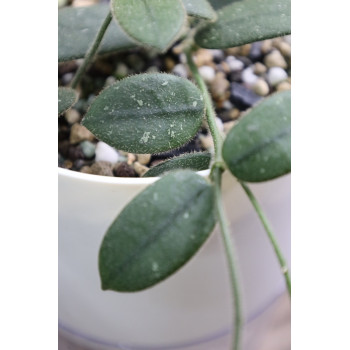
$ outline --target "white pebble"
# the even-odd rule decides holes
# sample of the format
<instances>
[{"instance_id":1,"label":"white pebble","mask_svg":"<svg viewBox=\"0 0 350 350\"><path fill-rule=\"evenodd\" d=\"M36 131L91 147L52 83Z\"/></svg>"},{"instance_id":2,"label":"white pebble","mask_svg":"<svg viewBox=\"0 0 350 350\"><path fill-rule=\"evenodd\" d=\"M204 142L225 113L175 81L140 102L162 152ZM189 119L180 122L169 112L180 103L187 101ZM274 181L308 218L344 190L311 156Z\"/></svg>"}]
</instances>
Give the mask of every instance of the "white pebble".
<instances>
[{"instance_id":1,"label":"white pebble","mask_svg":"<svg viewBox=\"0 0 350 350\"><path fill-rule=\"evenodd\" d=\"M271 86L275 86L288 78L288 76L285 70L279 67L273 67L269 69L267 73L267 80Z\"/></svg>"},{"instance_id":2,"label":"white pebble","mask_svg":"<svg viewBox=\"0 0 350 350\"><path fill-rule=\"evenodd\" d=\"M119 158L119 155L117 151L112 147L105 143L101 141L99 141L96 146L95 154L95 158L96 162L101 161L105 161L113 163L117 162Z\"/></svg>"},{"instance_id":3,"label":"white pebble","mask_svg":"<svg viewBox=\"0 0 350 350\"><path fill-rule=\"evenodd\" d=\"M226 61L229 66L232 72L233 71L239 71L243 69L244 67L244 63L241 61L237 59L233 56L227 56Z\"/></svg>"},{"instance_id":4,"label":"white pebble","mask_svg":"<svg viewBox=\"0 0 350 350\"><path fill-rule=\"evenodd\" d=\"M212 67L208 66L203 66L199 67L199 72L202 77L204 80L204 81L208 83L213 81L215 77L215 71Z\"/></svg>"},{"instance_id":5,"label":"white pebble","mask_svg":"<svg viewBox=\"0 0 350 350\"><path fill-rule=\"evenodd\" d=\"M175 65L175 66L172 71L174 74L184 78L188 77L187 76L187 72L186 67L182 64L179 64Z\"/></svg>"},{"instance_id":6,"label":"white pebble","mask_svg":"<svg viewBox=\"0 0 350 350\"><path fill-rule=\"evenodd\" d=\"M255 85L258 79L258 76L254 74L253 69L252 67L248 67L242 71L242 73L241 77L243 82L246 87L251 88Z\"/></svg>"},{"instance_id":7,"label":"white pebble","mask_svg":"<svg viewBox=\"0 0 350 350\"><path fill-rule=\"evenodd\" d=\"M217 128L221 131L225 130L224 129L224 125L221 119L217 117L215 119Z\"/></svg>"}]
</instances>

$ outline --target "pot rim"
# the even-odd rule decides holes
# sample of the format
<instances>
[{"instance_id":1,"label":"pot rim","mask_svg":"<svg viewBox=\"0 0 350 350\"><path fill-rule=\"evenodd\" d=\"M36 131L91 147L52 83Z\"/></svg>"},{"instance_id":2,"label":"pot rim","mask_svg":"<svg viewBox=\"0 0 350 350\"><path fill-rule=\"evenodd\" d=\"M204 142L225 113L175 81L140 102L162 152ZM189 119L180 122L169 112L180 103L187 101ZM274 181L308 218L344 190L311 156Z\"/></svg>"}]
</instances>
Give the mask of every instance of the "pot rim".
<instances>
[{"instance_id":1,"label":"pot rim","mask_svg":"<svg viewBox=\"0 0 350 350\"><path fill-rule=\"evenodd\" d=\"M147 177L143 178L121 177L115 177L99 175L89 174L83 173L76 171L62 168L58 166L58 174L66 178L75 179L87 182L94 183L99 183L119 185L146 185L151 184L158 180L161 177ZM210 172L210 168L206 170L198 171L197 174L204 177L208 177Z\"/></svg>"}]
</instances>

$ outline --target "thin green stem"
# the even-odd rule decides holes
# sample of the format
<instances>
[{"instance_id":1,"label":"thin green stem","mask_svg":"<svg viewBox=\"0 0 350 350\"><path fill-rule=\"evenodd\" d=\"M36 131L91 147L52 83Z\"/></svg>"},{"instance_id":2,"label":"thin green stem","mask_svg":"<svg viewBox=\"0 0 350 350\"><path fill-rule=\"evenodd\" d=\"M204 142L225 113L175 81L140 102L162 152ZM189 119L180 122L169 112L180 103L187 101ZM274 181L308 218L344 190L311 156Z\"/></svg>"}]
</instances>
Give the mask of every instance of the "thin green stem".
<instances>
[{"instance_id":1,"label":"thin green stem","mask_svg":"<svg viewBox=\"0 0 350 350\"><path fill-rule=\"evenodd\" d=\"M284 258L276 239L271 229L267 219L264 214L262 210L253 193L245 183L241 182L241 184L257 213L263 225L271 243L274 249L280 265L281 266L281 270L284 276L288 292L291 297L291 282L288 267L285 258Z\"/></svg>"},{"instance_id":2,"label":"thin green stem","mask_svg":"<svg viewBox=\"0 0 350 350\"><path fill-rule=\"evenodd\" d=\"M199 72L197 67L193 60L192 56L192 52L189 48L186 52L187 62L190 69L203 95L204 101L206 108L206 112L208 125L214 142L215 156L215 161L219 163L223 162L221 152L223 141L221 134L217 127L216 122L216 117L211 98L208 91L207 87Z\"/></svg>"},{"instance_id":3,"label":"thin green stem","mask_svg":"<svg viewBox=\"0 0 350 350\"><path fill-rule=\"evenodd\" d=\"M243 320L243 316L241 304L241 296L239 280L236 266L234 246L224 209L223 204L221 186L222 178L222 174L225 169L221 153L222 151L223 140L219 130L218 130L215 119L216 117L211 98L207 89L206 85L201 76L192 58L192 53L191 49L186 50L187 62L192 73L203 95L206 111L208 125L214 142L215 160L211 168L211 176L210 176L214 186L216 207L219 225L226 253L230 275L232 295L234 306L233 319L234 337L231 349L236 350L240 349Z\"/></svg>"},{"instance_id":4,"label":"thin green stem","mask_svg":"<svg viewBox=\"0 0 350 350\"><path fill-rule=\"evenodd\" d=\"M78 84L86 69L91 62L95 55L98 49L106 31L112 19L112 15L110 11L109 12L107 16L101 26L91 46L87 52L84 58L84 60L82 64L79 68L74 77L71 83L71 86L74 90L78 85Z\"/></svg>"}]
</instances>

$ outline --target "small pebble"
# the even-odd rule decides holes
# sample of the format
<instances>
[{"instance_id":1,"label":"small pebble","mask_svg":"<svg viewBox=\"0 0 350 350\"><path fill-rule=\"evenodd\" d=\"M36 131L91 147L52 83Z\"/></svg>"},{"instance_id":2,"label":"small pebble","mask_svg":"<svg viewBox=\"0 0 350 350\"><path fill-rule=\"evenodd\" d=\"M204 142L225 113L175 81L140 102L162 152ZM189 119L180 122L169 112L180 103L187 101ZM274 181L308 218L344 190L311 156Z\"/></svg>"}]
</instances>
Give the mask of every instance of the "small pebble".
<instances>
[{"instance_id":1,"label":"small pebble","mask_svg":"<svg viewBox=\"0 0 350 350\"><path fill-rule=\"evenodd\" d=\"M95 155L96 145L93 143L87 140L80 142L80 147L83 153L85 158L89 159L94 157Z\"/></svg>"},{"instance_id":2,"label":"small pebble","mask_svg":"<svg viewBox=\"0 0 350 350\"><path fill-rule=\"evenodd\" d=\"M143 165L136 161L134 164L134 168L137 174L140 176L144 175L149 169L149 168Z\"/></svg>"},{"instance_id":3,"label":"small pebble","mask_svg":"<svg viewBox=\"0 0 350 350\"><path fill-rule=\"evenodd\" d=\"M288 35L283 37L283 41L284 41L290 45L291 45L291 35Z\"/></svg>"},{"instance_id":4,"label":"small pebble","mask_svg":"<svg viewBox=\"0 0 350 350\"><path fill-rule=\"evenodd\" d=\"M281 53L284 57L290 58L291 56L291 48L290 44L286 43L288 42L283 41L279 44L278 48Z\"/></svg>"},{"instance_id":5,"label":"small pebble","mask_svg":"<svg viewBox=\"0 0 350 350\"><path fill-rule=\"evenodd\" d=\"M113 85L116 81L117 81L115 77L111 76L110 76L106 79L105 86L106 87Z\"/></svg>"},{"instance_id":6,"label":"small pebble","mask_svg":"<svg viewBox=\"0 0 350 350\"><path fill-rule=\"evenodd\" d=\"M113 176L112 165L110 162L103 161L99 161L97 162L96 162L90 167L92 175L93 174L98 175L109 176Z\"/></svg>"},{"instance_id":7,"label":"small pebble","mask_svg":"<svg viewBox=\"0 0 350 350\"><path fill-rule=\"evenodd\" d=\"M269 92L269 87L267 83L264 79L260 78L255 82L255 83L252 88L253 91L257 94L261 96L266 96Z\"/></svg>"},{"instance_id":8,"label":"small pebble","mask_svg":"<svg viewBox=\"0 0 350 350\"><path fill-rule=\"evenodd\" d=\"M288 76L285 70L280 67L273 67L269 69L267 73L267 79L268 83L272 86L275 86L288 78Z\"/></svg>"},{"instance_id":9,"label":"small pebble","mask_svg":"<svg viewBox=\"0 0 350 350\"><path fill-rule=\"evenodd\" d=\"M142 71L144 67L145 63L143 58L139 55L135 54L131 54L127 56L125 60L129 67L134 69L137 71Z\"/></svg>"},{"instance_id":10,"label":"small pebble","mask_svg":"<svg viewBox=\"0 0 350 350\"><path fill-rule=\"evenodd\" d=\"M237 71L239 71L243 69L244 67L244 63L241 61L237 59L233 56L227 56L226 59L226 61L230 68L232 72Z\"/></svg>"},{"instance_id":11,"label":"small pebble","mask_svg":"<svg viewBox=\"0 0 350 350\"><path fill-rule=\"evenodd\" d=\"M268 39L263 41L261 46L261 50L263 54L267 54L269 52L273 49L273 43L271 39Z\"/></svg>"},{"instance_id":12,"label":"small pebble","mask_svg":"<svg viewBox=\"0 0 350 350\"><path fill-rule=\"evenodd\" d=\"M117 151L112 147L105 143L101 141L100 141L96 144L95 155L95 160L98 162L102 161L106 162L115 163L119 160L119 155Z\"/></svg>"},{"instance_id":13,"label":"small pebble","mask_svg":"<svg viewBox=\"0 0 350 350\"><path fill-rule=\"evenodd\" d=\"M279 83L276 88L277 91L284 91L289 90L291 89L291 85L288 81L284 81L284 82Z\"/></svg>"},{"instance_id":14,"label":"small pebble","mask_svg":"<svg viewBox=\"0 0 350 350\"><path fill-rule=\"evenodd\" d=\"M69 84L72 80L74 76L74 73L70 72L65 74L64 74L61 79L62 80L62 84L65 85L69 85Z\"/></svg>"},{"instance_id":15,"label":"small pebble","mask_svg":"<svg viewBox=\"0 0 350 350\"><path fill-rule=\"evenodd\" d=\"M148 73L158 73L159 71L158 67L156 66L152 66L150 67L145 71Z\"/></svg>"},{"instance_id":16,"label":"small pebble","mask_svg":"<svg viewBox=\"0 0 350 350\"><path fill-rule=\"evenodd\" d=\"M224 101L224 102L222 106L225 110L231 110L233 107L232 103L228 100Z\"/></svg>"},{"instance_id":17,"label":"small pebble","mask_svg":"<svg viewBox=\"0 0 350 350\"><path fill-rule=\"evenodd\" d=\"M224 130L223 130L226 135L232 128L236 123L235 121L230 121L228 122L227 122L223 124Z\"/></svg>"},{"instance_id":18,"label":"small pebble","mask_svg":"<svg viewBox=\"0 0 350 350\"><path fill-rule=\"evenodd\" d=\"M222 50L216 49L210 49L209 51L211 52L212 56L214 62L218 64L219 63L225 58L224 52Z\"/></svg>"},{"instance_id":19,"label":"small pebble","mask_svg":"<svg viewBox=\"0 0 350 350\"><path fill-rule=\"evenodd\" d=\"M81 142L85 140L93 141L95 138L93 134L85 127L84 126L79 124L80 123L74 123L71 128L70 139L70 143L72 144L76 144Z\"/></svg>"},{"instance_id":20,"label":"small pebble","mask_svg":"<svg viewBox=\"0 0 350 350\"><path fill-rule=\"evenodd\" d=\"M68 153L67 158L68 158L73 161L75 161L79 159L84 158L84 155L80 147L78 145L78 147L70 145L69 150L68 148Z\"/></svg>"},{"instance_id":21,"label":"small pebble","mask_svg":"<svg viewBox=\"0 0 350 350\"><path fill-rule=\"evenodd\" d=\"M127 65L122 62L119 62L115 71L115 73L114 73L117 79L121 79L127 76L128 74L128 69Z\"/></svg>"},{"instance_id":22,"label":"small pebble","mask_svg":"<svg viewBox=\"0 0 350 350\"><path fill-rule=\"evenodd\" d=\"M229 55L235 56L240 55L240 47L232 47L234 48L229 48L225 50L226 54Z\"/></svg>"},{"instance_id":23,"label":"small pebble","mask_svg":"<svg viewBox=\"0 0 350 350\"><path fill-rule=\"evenodd\" d=\"M215 119L216 125L219 130L219 131L223 131L224 129L224 124L220 118L216 117Z\"/></svg>"},{"instance_id":24,"label":"small pebble","mask_svg":"<svg viewBox=\"0 0 350 350\"><path fill-rule=\"evenodd\" d=\"M136 155L132 153L128 153L127 156L127 164L131 165L132 164L136 161Z\"/></svg>"},{"instance_id":25,"label":"small pebble","mask_svg":"<svg viewBox=\"0 0 350 350\"><path fill-rule=\"evenodd\" d=\"M175 62L171 57L167 56L165 59L165 63L166 71L172 71L175 66Z\"/></svg>"},{"instance_id":26,"label":"small pebble","mask_svg":"<svg viewBox=\"0 0 350 350\"><path fill-rule=\"evenodd\" d=\"M231 85L231 91L230 100L235 106L241 110L245 110L249 108L258 102L261 98L260 96L255 93L251 90L247 88L243 85L238 83L233 82Z\"/></svg>"},{"instance_id":27,"label":"small pebble","mask_svg":"<svg viewBox=\"0 0 350 350\"><path fill-rule=\"evenodd\" d=\"M183 52L179 54L179 59L180 63L185 64L187 63L187 58L186 56Z\"/></svg>"},{"instance_id":28,"label":"small pebble","mask_svg":"<svg viewBox=\"0 0 350 350\"><path fill-rule=\"evenodd\" d=\"M72 5L70 6L75 7L82 7L89 6L93 5L97 3L97 0L73 0Z\"/></svg>"},{"instance_id":29,"label":"small pebble","mask_svg":"<svg viewBox=\"0 0 350 350\"><path fill-rule=\"evenodd\" d=\"M222 72L218 72L213 79L210 84L210 89L213 99L218 102L219 101L225 101L229 97L229 93L228 91L230 84L226 78L226 75ZM201 67L202 68L205 66Z\"/></svg>"},{"instance_id":30,"label":"small pebble","mask_svg":"<svg viewBox=\"0 0 350 350\"><path fill-rule=\"evenodd\" d=\"M137 175L137 174L133 167L129 165L125 162L121 162L123 163L117 163L113 168L113 172L114 176L119 177L136 177Z\"/></svg>"},{"instance_id":31,"label":"small pebble","mask_svg":"<svg viewBox=\"0 0 350 350\"><path fill-rule=\"evenodd\" d=\"M140 164L145 165L146 165L150 162L151 158L151 154L137 154L137 160Z\"/></svg>"},{"instance_id":32,"label":"small pebble","mask_svg":"<svg viewBox=\"0 0 350 350\"><path fill-rule=\"evenodd\" d=\"M213 81L215 77L215 71L212 67L208 66L202 66L198 68L200 74L205 82L209 83Z\"/></svg>"},{"instance_id":33,"label":"small pebble","mask_svg":"<svg viewBox=\"0 0 350 350\"><path fill-rule=\"evenodd\" d=\"M83 166L80 170L80 172L88 174L92 174L92 171L90 166Z\"/></svg>"},{"instance_id":34,"label":"small pebble","mask_svg":"<svg viewBox=\"0 0 350 350\"><path fill-rule=\"evenodd\" d=\"M173 68L172 73L178 76L185 78L187 78L187 74L188 75L186 67L185 68L184 64L178 64Z\"/></svg>"},{"instance_id":35,"label":"small pebble","mask_svg":"<svg viewBox=\"0 0 350 350\"><path fill-rule=\"evenodd\" d=\"M199 137L201 144L203 148L209 151L213 151L214 149L214 144L213 139L211 135L200 135Z\"/></svg>"},{"instance_id":36,"label":"small pebble","mask_svg":"<svg viewBox=\"0 0 350 350\"><path fill-rule=\"evenodd\" d=\"M213 54L211 50L205 49L199 49L194 57L194 60L197 66L200 67L208 64L213 61Z\"/></svg>"},{"instance_id":37,"label":"small pebble","mask_svg":"<svg viewBox=\"0 0 350 350\"><path fill-rule=\"evenodd\" d=\"M217 66L220 71L222 71L227 74L230 73L231 69L229 65L226 61L223 61Z\"/></svg>"},{"instance_id":38,"label":"small pebble","mask_svg":"<svg viewBox=\"0 0 350 350\"><path fill-rule=\"evenodd\" d=\"M240 55L244 56L248 56L251 50L251 45L253 44L244 44L246 45L242 45L240 51Z\"/></svg>"},{"instance_id":39,"label":"small pebble","mask_svg":"<svg viewBox=\"0 0 350 350\"><path fill-rule=\"evenodd\" d=\"M264 64L269 68L274 67L279 67L284 69L287 68L287 64L284 58L281 53L277 50L276 49L272 51L272 52L265 56L264 60Z\"/></svg>"},{"instance_id":40,"label":"small pebble","mask_svg":"<svg viewBox=\"0 0 350 350\"><path fill-rule=\"evenodd\" d=\"M68 0L58 0L58 8L65 6L68 2Z\"/></svg>"},{"instance_id":41,"label":"small pebble","mask_svg":"<svg viewBox=\"0 0 350 350\"><path fill-rule=\"evenodd\" d=\"M249 88L251 88L254 86L258 79L258 76L253 73L253 67L248 67L242 71L242 73L241 77L244 84L246 86Z\"/></svg>"},{"instance_id":42,"label":"small pebble","mask_svg":"<svg viewBox=\"0 0 350 350\"><path fill-rule=\"evenodd\" d=\"M254 62L258 61L262 59L263 55L261 51L261 46L262 44L260 40L259 42L255 42L251 44L251 46L249 54L249 58Z\"/></svg>"},{"instance_id":43,"label":"small pebble","mask_svg":"<svg viewBox=\"0 0 350 350\"><path fill-rule=\"evenodd\" d=\"M74 124L79 122L81 116L79 112L74 108L70 108L72 109L67 110L65 114L65 118L69 124Z\"/></svg>"},{"instance_id":44,"label":"small pebble","mask_svg":"<svg viewBox=\"0 0 350 350\"><path fill-rule=\"evenodd\" d=\"M267 67L263 64L260 62L256 62L253 67L253 70L254 74L261 75L265 73L266 73L267 69Z\"/></svg>"}]
</instances>

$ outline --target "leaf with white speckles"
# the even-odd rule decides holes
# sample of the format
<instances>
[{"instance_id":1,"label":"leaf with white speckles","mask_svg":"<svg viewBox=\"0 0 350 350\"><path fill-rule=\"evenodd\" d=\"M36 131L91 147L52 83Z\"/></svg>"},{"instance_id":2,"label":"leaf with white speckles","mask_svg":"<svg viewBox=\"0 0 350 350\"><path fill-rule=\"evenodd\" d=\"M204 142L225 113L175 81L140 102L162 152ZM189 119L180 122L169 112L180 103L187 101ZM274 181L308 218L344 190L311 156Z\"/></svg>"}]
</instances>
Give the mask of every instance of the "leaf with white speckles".
<instances>
[{"instance_id":1,"label":"leaf with white speckles","mask_svg":"<svg viewBox=\"0 0 350 350\"><path fill-rule=\"evenodd\" d=\"M210 153L206 152L200 152L196 153L190 153L184 154L178 157L174 157L158 164L152 168L149 169L142 177L152 177L159 176L167 172L172 171L178 169L189 169L197 171L205 170L209 168L211 157Z\"/></svg>"},{"instance_id":2,"label":"leaf with white speckles","mask_svg":"<svg viewBox=\"0 0 350 350\"><path fill-rule=\"evenodd\" d=\"M77 92L74 90L70 88L66 87L59 87L58 90L58 115L60 115L63 113L75 104L77 100L78 96Z\"/></svg>"},{"instance_id":3,"label":"leaf with white speckles","mask_svg":"<svg viewBox=\"0 0 350 350\"><path fill-rule=\"evenodd\" d=\"M143 290L160 282L172 274L185 264L200 248L214 228L215 222L215 212L213 187L202 177L188 170L172 172L147 188L131 201L122 211L109 228L103 240L99 254L99 270L102 283L102 289L128 292Z\"/></svg>"},{"instance_id":4,"label":"leaf with white speckles","mask_svg":"<svg viewBox=\"0 0 350 350\"><path fill-rule=\"evenodd\" d=\"M155 48L161 51L166 50L177 38L185 24L186 18L186 12L181 0L112 0L111 5L113 16L123 29L130 37L138 42Z\"/></svg>"},{"instance_id":5,"label":"leaf with white speckles","mask_svg":"<svg viewBox=\"0 0 350 350\"><path fill-rule=\"evenodd\" d=\"M73 8L69 7L62 8L58 12L58 62L67 61L84 57L109 11L109 7L103 4L93 6ZM98 52L105 53L130 48L137 47L136 43L130 40L114 20L109 26L105 34Z\"/></svg>"},{"instance_id":6,"label":"leaf with white speckles","mask_svg":"<svg viewBox=\"0 0 350 350\"><path fill-rule=\"evenodd\" d=\"M222 8L217 12L218 18L216 22L205 27L196 34L195 40L198 45L205 48L221 49L238 46L249 43L290 34L291 30L291 9L290 0L247 0L235 2Z\"/></svg>"},{"instance_id":7,"label":"leaf with white speckles","mask_svg":"<svg viewBox=\"0 0 350 350\"><path fill-rule=\"evenodd\" d=\"M291 169L291 128L290 124L291 116L291 97L290 90L273 94L273 95L257 105L235 126L229 132L223 146L223 158L232 174L241 180L251 182L259 182L269 180L285 174L289 173Z\"/></svg>"},{"instance_id":8,"label":"leaf with white speckles","mask_svg":"<svg viewBox=\"0 0 350 350\"><path fill-rule=\"evenodd\" d=\"M137 153L156 153L177 148L191 140L196 134L201 125L204 114L204 104L200 90L189 80L168 74L156 73L152 74L142 74L131 76L106 88L92 103L82 122L96 137L113 147L120 150Z\"/></svg>"}]
</instances>

